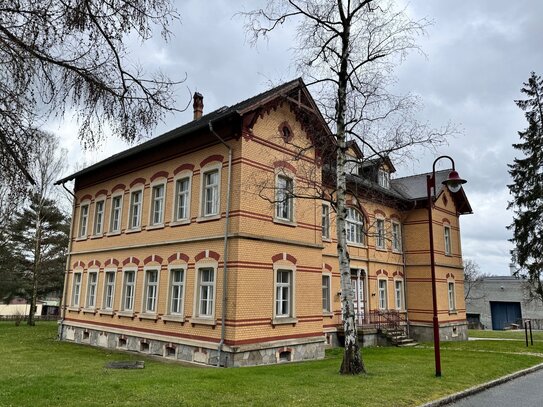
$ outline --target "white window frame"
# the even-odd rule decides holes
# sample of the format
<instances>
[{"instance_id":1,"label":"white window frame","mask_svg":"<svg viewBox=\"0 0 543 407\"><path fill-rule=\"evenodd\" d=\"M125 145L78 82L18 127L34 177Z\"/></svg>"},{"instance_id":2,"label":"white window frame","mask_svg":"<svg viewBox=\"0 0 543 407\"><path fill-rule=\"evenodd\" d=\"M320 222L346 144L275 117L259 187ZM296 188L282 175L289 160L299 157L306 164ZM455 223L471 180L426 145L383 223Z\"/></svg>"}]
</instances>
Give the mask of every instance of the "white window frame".
<instances>
[{"instance_id":1,"label":"white window frame","mask_svg":"<svg viewBox=\"0 0 543 407\"><path fill-rule=\"evenodd\" d=\"M86 294L85 309L96 309L98 291L99 269L92 269L87 271L87 281ZM91 275L94 275L96 278L94 282L91 282ZM92 297L92 302L91 300Z\"/></svg>"},{"instance_id":2,"label":"white window frame","mask_svg":"<svg viewBox=\"0 0 543 407\"><path fill-rule=\"evenodd\" d=\"M386 250L386 236L385 223L385 219L380 217L377 217L375 221L375 228L376 232L375 237L375 243L376 249L381 250Z\"/></svg>"},{"instance_id":3,"label":"white window frame","mask_svg":"<svg viewBox=\"0 0 543 407\"><path fill-rule=\"evenodd\" d=\"M321 212L322 210L321 217L321 227L322 239L325 240L330 240L330 209L330 205L326 203L324 203L323 202Z\"/></svg>"},{"instance_id":4,"label":"white window frame","mask_svg":"<svg viewBox=\"0 0 543 407\"><path fill-rule=\"evenodd\" d=\"M404 280L402 279L396 279L394 280L395 300L395 308L400 311L405 309L404 296Z\"/></svg>"},{"instance_id":5,"label":"white window frame","mask_svg":"<svg viewBox=\"0 0 543 407\"><path fill-rule=\"evenodd\" d=\"M196 268L196 276L195 283L196 285L194 303L194 315L197 319L208 320L214 320L215 316L216 300L217 274L217 268L215 265L205 264L206 265L201 265ZM206 314L201 312L202 300L202 295L205 289L207 293L207 300L209 305L209 294L211 293L211 298L210 305L207 306ZM202 274L206 271L212 271L213 278L213 282L205 282L202 285Z\"/></svg>"},{"instance_id":6,"label":"white window frame","mask_svg":"<svg viewBox=\"0 0 543 407\"><path fill-rule=\"evenodd\" d=\"M450 225L446 224L444 226L444 251L446 256L451 256L452 254L452 236L451 229Z\"/></svg>"},{"instance_id":7,"label":"white window frame","mask_svg":"<svg viewBox=\"0 0 543 407\"><path fill-rule=\"evenodd\" d=\"M222 163L216 163L213 165L206 166L201 169L200 176L201 180L200 181L201 186L200 193L200 219L211 219L220 218L221 212L221 189ZM208 188L214 189L216 196L216 207L214 212L206 213L206 200ZM206 184L206 175L212 172L217 172L217 185L210 184L213 186Z\"/></svg>"},{"instance_id":8,"label":"white window frame","mask_svg":"<svg viewBox=\"0 0 543 407\"><path fill-rule=\"evenodd\" d=\"M90 201L87 200L80 203L79 218L78 239L86 239L88 236L88 224L90 212ZM86 208L85 214L84 216L83 208Z\"/></svg>"},{"instance_id":9,"label":"white window frame","mask_svg":"<svg viewBox=\"0 0 543 407\"><path fill-rule=\"evenodd\" d=\"M81 294L82 278L83 274L82 271L74 271L73 275L72 286L72 292L71 305L74 307L79 307L81 302Z\"/></svg>"},{"instance_id":10,"label":"white window frame","mask_svg":"<svg viewBox=\"0 0 543 407\"><path fill-rule=\"evenodd\" d=\"M127 226L128 231L137 231L141 230L142 226L142 215L144 199L144 187L142 184L141 186L134 188L130 190L129 199L128 221ZM137 193L140 193L140 200L138 204L139 209L138 210L138 224L136 225L133 224L134 204L133 196Z\"/></svg>"},{"instance_id":11,"label":"white window frame","mask_svg":"<svg viewBox=\"0 0 543 407\"><path fill-rule=\"evenodd\" d=\"M402 231L401 224L400 222L396 220L392 220L391 225L392 223L392 251L400 253L402 250Z\"/></svg>"},{"instance_id":12,"label":"white window frame","mask_svg":"<svg viewBox=\"0 0 543 407\"><path fill-rule=\"evenodd\" d=\"M127 268L123 270L122 292L121 299L121 304L120 311L126 313L133 313L135 309L135 297L137 281L137 268ZM126 307L127 293L128 284L132 287L131 292L131 307ZM127 273L133 273L134 278L133 282L128 283L127 279Z\"/></svg>"},{"instance_id":13,"label":"white window frame","mask_svg":"<svg viewBox=\"0 0 543 407\"><path fill-rule=\"evenodd\" d=\"M378 308L381 310L387 310L388 308L388 279L380 278L377 280L378 296ZM384 285L384 287L381 286Z\"/></svg>"},{"instance_id":14,"label":"white window frame","mask_svg":"<svg viewBox=\"0 0 543 407\"><path fill-rule=\"evenodd\" d=\"M158 312L159 290L160 278L160 266L150 266L144 268L144 275L141 310L142 314L147 314L156 315ZM154 274L156 274L156 281L150 281L150 277ZM151 300L151 304L154 306L149 306Z\"/></svg>"},{"instance_id":15,"label":"white window frame","mask_svg":"<svg viewBox=\"0 0 543 407\"><path fill-rule=\"evenodd\" d=\"M174 192L175 196L174 200L174 204L172 212L172 223L179 223L177 224L185 223L189 223L191 218L192 181L192 172L187 171L183 171L174 178ZM179 189L179 183L184 180L188 180L188 188L186 193L184 194L186 198L186 217L178 217L179 211L180 198Z\"/></svg>"},{"instance_id":16,"label":"white window frame","mask_svg":"<svg viewBox=\"0 0 543 407\"><path fill-rule=\"evenodd\" d=\"M94 213L93 228L93 236L102 236L104 233L104 221L105 217L106 199L105 197L95 199L94 207L95 207ZM101 211L99 214L98 208L101 203ZM100 219L98 218L100 215Z\"/></svg>"},{"instance_id":17,"label":"white window frame","mask_svg":"<svg viewBox=\"0 0 543 407\"><path fill-rule=\"evenodd\" d=\"M329 273L322 273L322 294L323 310L323 314L332 314L332 275ZM326 309L325 303L326 299L328 307ZM327 280L327 285L325 285L325 280ZM325 293L325 291L326 290L329 292Z\"/></svg>"},{"instance_id":18,"label":"white window frame","mask_svg":"<svg viewBox=\"0 0 543 407\"><path fill-rule=\"evenodd\" d=\"M390 172L382 168L378 168L378 185L386 189L390 189Z\"/></svg>"},{"instance_id":19,"label":"white window frame","mask_svg":"<svg viewBox=\"0 0 543 407\"><path fill-rule=\"evenodd\" d=\"M455 282L453 281L448 281L447 288L448 286L448 301L449 311L456 311L456 291Z\"/></svg>"},{"instance_id":20,"label":"white window frame","mask_svg":"<svg viewBox=\"0 0 543 407\"><path fill-rule=\"evenodd\" d=\"M161 179L150 184L150 194L149 217L149 228L156 228L164 226L165 216L165 212L167 188L167 179ZM162 197L157 198L155 195L155 191L159 189L162 186ZM158 206L160 207L160 211L158 215L158 219L155 219L155 212Z\"/></svg>"},{"instance_id":21,"label":"white window frame","mask_svg":"<svg viewBox=\"0 0 543 407\"><path fill-rule=\"evenodd\" d=\"M122 216L124 196L124 191L123 193L119 193L111 195L111 204L109 228L108 235L116 234L120 234L122 227ZM120 205L118 209L118 219L117 217L118 226L116 229L114 226L114 222L115 214L117 211L114 205L115 200L119 198Z\"/></svg>"},{"instance_id":22,"label":"white window frame","mask_svg":"<svg viewBox=\"0 0 543 407\"><path fill-rule=\"evenodd\" d=\"M347 212L345 222L346 233L346 237L347 243L357 245L364 245L364 217L362 213L355 208L351 207L347 207ZM357 218L352 217L351 214L356 214ZM355 239L352 239L354 235Z\"/></svg>"},{"instance_id":23,"label":"white window frame","mask_svg":"<svg viewBox=\"0 0 543 407\"><path fill-rule=\"evenodd\" d=\"M284 172L276 173L275 180L275 205L274 212L275 210L274 218L281 222L293 223L295 220L295 200L294 196L295 186L295 178L290 174ZM279 183L284 179L286 183L285 187L281 187ZM289 182L291 186L291 191L288 190ZM286 216L283 216L286 207ZM287 195L290 194L290 197Z\"/></svg>"},{"instance_id":24,"label":"white window frame","mask_svg":"<svg viewBox=\"0 0 543 407\"><path fill-rule=\"evenodd\" d=\"M273 319L272 323L275 325L297 323L296 314L296 269L294 265L274 264L273 283ZM286 272L290 273L289 305L289 314L278 314L278 300L279 302L278 293L278 274L281 272Z\"/></svg>"},{"instance_id":25,"label":"white window frame","mask_svg":"<svg viewBox=\"0 0 543 407\"><path fill-rule=\"evenodd\" d=\"M115 297L116 279L117 269L104 269L104 276L102 305L102 309L108 311L113 311L115 304ZM108 276L113 275L113 282L109 281ZM110 299L110 301L107 300ZM110 302L110 304L107 303Z\"/></svg>"},{"instance_id":26,"label":"white window frame","mask_svg":"<svg viewBox=\"0 0 543 407\"><path fill-rule=\"evenodd\" d=\"M184 315L185 292L186 284L186 279L187 269L186 265L173 265L169 267L168 299L167 313L168 315L175 316L183 317ZM180 297L178 301L178 310L174 310L173 304L175 287L179 288L178 292ZM181 271L182 275L181 281L174 283L173 279L174 277L174 273L180 271Z\"/></svg>"}]
</instances>

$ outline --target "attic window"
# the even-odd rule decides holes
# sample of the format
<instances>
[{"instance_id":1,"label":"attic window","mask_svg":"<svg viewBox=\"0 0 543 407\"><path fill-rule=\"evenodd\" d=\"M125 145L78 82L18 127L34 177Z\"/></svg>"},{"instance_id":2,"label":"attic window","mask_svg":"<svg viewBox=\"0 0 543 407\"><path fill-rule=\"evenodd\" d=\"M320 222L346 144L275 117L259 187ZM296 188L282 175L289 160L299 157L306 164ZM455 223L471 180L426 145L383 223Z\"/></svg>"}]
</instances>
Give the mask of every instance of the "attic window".
<instances>
[{"instance_id":1,"label":"attic window","mask_svg":"<svg viewBox=\"0 0 543 407\"><path fill-rule=\"evenodd\" d=\"M389 189L390 187L390 173L385 170L381 168L381 169L378 170L378 185L384 188Z\"/></svg>"},{"instance_id":2,"label":"attic window","mask_svg":"<svg viewBox=\"0 0 543 407\"><path fill-rule=\"evenodd\" d=\"M279 125L279 132L284 142L287 143L291 141L293 137L293 134L292 129L289 124L285 121Z\"/></svg>"}]
</instances>

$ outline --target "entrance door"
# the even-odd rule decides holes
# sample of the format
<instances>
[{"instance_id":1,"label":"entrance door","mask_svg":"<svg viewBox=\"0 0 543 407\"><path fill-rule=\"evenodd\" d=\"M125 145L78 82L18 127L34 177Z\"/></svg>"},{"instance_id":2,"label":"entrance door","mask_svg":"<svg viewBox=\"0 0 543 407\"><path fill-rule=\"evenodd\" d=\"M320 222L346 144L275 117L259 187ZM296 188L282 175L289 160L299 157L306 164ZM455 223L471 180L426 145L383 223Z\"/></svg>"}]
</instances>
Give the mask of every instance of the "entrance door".
<instances>
[{"instance_id":1,"label":"entrance door","mask_svg":"<svg viewBox=\"0 0 543 407\"><path fill-rule=\"evenodd\" d=\"M353 288L354 292L354 305L356 313L357 323L361 325L364 321L365 311L366 306L365 291L365 273L361 272L359 278L357 274L357 270L351 270L351 284Z\"/></svg>"},{"instance_id":2,"label":"entrance door","mask_svg":"<svg viewBox=\"0 0 543 407\"><path fill-rule=\"evenodd\" d=\"M521 309L520 302L498 302L490 301L492 324L492 330L502 330L506 327L513 323L517 323L521 318Z\"/></svg>"}]
</instances>

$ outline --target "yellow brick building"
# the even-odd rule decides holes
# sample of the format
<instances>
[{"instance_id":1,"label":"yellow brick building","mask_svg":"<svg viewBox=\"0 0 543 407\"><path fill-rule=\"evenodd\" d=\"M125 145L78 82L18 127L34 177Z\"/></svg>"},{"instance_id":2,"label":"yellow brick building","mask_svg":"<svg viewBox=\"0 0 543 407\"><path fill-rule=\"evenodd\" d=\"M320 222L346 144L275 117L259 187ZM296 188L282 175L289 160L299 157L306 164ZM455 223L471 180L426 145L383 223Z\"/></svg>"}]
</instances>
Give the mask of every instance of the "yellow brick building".
<instances>
[{"instance_id":1,"label":"yellow brick building","mask_svg":"<svg viewBox=\"0 0 543 407\"><path fill-rule=\"evenodd\" d=\"M60 332L62 340L147 353L181 360L215 365L238 366L323 358L325 344L336 344L342 323L333 208L324 199L330 191L323 155L331 135L302 80L295 80L245 101L202 116L202 95L195 95L195 120L185 125L62 179L58 183L74 180L74 212ZM376 340L383 319L398 318L414 338L431 338L432 307L424 175L390 180L394 167L389 160L362 161L359 149L353 144L350 149L353 163L350 185L348 238L359 325L368 329L370 342ZM454 195L440 188L433 215L441 339L466 339L466 329L459 222L458 215L472 211L463 191Z\"/></svg>"}]
</instances>

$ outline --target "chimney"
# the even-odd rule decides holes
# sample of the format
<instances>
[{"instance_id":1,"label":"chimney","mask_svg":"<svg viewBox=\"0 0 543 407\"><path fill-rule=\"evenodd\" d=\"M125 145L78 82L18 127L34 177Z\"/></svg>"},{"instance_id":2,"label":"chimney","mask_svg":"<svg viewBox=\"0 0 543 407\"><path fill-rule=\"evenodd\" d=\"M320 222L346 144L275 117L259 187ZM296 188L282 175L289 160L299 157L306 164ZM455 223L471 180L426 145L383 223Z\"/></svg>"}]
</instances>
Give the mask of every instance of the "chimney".
<instances>
[{"instance_id":1,"label":"chimney","mask_svg":"<svg viewBox=\"0 0 543 407\"><path fill-rule=\"evenodd\" d=\"M516 268L514 263L510 263L509 266L510 275L513 276L514 276L515 271L516 273Z\"/></svg>"},{"instance_id":2,"label":"chimney","mask_svg":"<svg viewBox=\"0 0 543 407\"><path fill-rule=\"evenodd\" d=\"M198 92L194 93L193 101L194 99L193 106L194 116L194 120L197 120L201 118L203 113L203 106L204 108L203 101L203 95Z\"/></svg>"}]
</instances>

